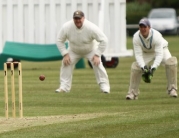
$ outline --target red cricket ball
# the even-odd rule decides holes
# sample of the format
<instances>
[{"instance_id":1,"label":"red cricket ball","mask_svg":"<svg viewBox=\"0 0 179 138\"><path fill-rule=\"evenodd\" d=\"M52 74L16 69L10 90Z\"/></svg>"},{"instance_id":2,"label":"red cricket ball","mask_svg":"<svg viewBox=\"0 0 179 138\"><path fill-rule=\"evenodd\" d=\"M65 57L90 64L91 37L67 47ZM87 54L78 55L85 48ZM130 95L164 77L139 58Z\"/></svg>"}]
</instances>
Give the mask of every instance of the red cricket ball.
<instances>
[{"instance_id":1,"label":"red cricket ball","mask_svg":"<svg viewBox=\"0 0 179 138\"><path fill-rule=\"evenodd\" d=\"M43 81L45 80L45 76L44 75L40 75L39 78L42 82Z\"/></svg>"}]
</instances>

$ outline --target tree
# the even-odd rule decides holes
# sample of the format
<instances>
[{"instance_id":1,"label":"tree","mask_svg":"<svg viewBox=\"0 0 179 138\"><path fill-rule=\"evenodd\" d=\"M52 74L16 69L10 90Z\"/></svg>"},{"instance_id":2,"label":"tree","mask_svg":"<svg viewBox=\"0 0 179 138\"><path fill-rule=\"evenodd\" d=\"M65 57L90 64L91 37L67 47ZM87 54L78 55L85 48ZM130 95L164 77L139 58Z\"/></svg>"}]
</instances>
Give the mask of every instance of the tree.
<instances>
[{"instance_id":1,"label":"tree","mask_svg":"<svg viewBox=\"0 0 179 138\"><path fill-rule=\"evenodd\" d=\"M177 9L179 8L179 4L178 0L151 0L151 3L152 7L156 7L154 8L161 7L171 7Z\"/></svg>"}]
</instances>

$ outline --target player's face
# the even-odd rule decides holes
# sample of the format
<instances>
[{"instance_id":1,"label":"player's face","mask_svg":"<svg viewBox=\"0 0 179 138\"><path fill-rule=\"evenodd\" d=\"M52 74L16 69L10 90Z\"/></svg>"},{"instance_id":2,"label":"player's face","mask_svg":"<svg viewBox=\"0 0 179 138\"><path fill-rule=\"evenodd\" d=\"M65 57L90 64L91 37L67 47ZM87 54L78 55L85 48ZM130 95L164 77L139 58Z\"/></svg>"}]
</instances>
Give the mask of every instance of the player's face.
<instances>
[{"instance_id":1,"label":"player's face","mask_svg":"<svg viewBox=\"0 0 179 138\"><path fill-rule=\"evenodd\" d=\"M80 18L73 18L75 24L77 28L81 28L83 24L84 20L84 17Z\"/></svg>"},{"instance_id":2,"label":"player's face","mask_svg":"<svg viewBox=\"0 0 179 138\"><path fill-rule=\"evenodd\" d=\"M150 30L150 27L148 26L143 25L139 25L139 28L140 32L144 38L147 38Z\"/></svg>"}]
</instances>

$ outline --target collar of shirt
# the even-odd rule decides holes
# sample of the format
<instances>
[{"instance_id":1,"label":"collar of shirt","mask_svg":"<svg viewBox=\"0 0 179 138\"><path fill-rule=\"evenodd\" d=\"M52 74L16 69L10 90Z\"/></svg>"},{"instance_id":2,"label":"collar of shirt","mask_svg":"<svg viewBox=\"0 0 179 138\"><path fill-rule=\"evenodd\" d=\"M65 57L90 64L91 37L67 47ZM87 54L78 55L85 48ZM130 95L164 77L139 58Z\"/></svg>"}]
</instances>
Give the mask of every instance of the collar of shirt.
<instances>
[{"instance_id":1,"label":"collar of shirt","mask_svg":"<svg viewBox=\"0 0 179 138\"><path fill-rule=\"evenodd\" d=\"M150 29L149 32L149 34L147 38L145 38L141 35L140 34L139 32L139 37L143 45L143 47L145 47L147 49L151 49L152 48L153 34L153 30Z\"/></svg>"}]
</instances>

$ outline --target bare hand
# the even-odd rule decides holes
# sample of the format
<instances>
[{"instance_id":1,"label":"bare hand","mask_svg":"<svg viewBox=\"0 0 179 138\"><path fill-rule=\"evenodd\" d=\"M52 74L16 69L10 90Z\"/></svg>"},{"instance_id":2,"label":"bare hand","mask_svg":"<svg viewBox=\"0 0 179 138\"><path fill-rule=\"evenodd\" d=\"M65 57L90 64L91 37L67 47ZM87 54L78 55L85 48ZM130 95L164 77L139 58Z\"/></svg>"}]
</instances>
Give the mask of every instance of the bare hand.
<instances>
[{"instance_id":1,"label":"bare hand","mask_svg":"<svg viewBox=\"0 0 179 138\"><path fill-rule=\"evenodd\" d=\"M63 62L65 66L66 66L70 65L71 61L70 60L69 54L66 54L63 58Z\"/></svg>"},{"instance_id":2,"label":"bare hand","mask_svg":"<svg viewBox=\"0 0 179 138\"><path fill-rule=\"evenodd\" d=\"M100 63L100 57L96 55L94 55L92 60L95 66L98 66Z\"/></svg>"}]
</instances>

